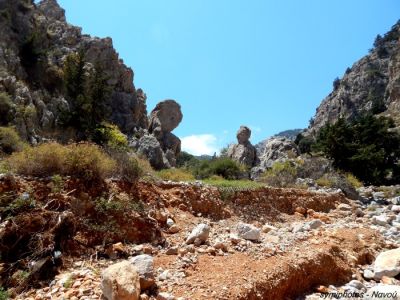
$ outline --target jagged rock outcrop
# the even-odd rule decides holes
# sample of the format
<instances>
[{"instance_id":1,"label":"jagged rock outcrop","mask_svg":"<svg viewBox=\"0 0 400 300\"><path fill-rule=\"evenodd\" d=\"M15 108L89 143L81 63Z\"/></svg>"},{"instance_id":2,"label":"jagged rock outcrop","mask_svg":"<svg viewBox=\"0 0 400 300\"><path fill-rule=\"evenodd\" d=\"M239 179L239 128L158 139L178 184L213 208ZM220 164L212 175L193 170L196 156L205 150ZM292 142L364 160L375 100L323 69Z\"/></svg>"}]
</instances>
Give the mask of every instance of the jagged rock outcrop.
<instances>
[{"instance_id":1,"label":"jagged rock outcrop","mask_svg":"<svg viewBox=\"0 0 400 300\"><path fill-rule=\"evenodd\" d=\"M253 146L249 140L251 135L251 130L245 126L241 126L237 133L237 138L238 144L234 144L230 146L227 152L227 156L232 159L240 163L249 167L253 167L257 164L258 160L256 148Z\"/></svg>"},{"instance_id":2,"label":"jagged rock outcrop","mask_svg":"<svg viewBox=\"0 0 400 300\"><path fill-rule=\"evenodd\" d=\"M73 54L83 53L85 76L95 70L101 70L106 81L107 98L104 104L108 122L115 124L132 142L132 146L151 160L153 167L160 168L175 166L176 155L180 153L180 139L171 133L183 119L180 107L174 100L167 100L158 104L149 117L147 116L146 95L141 89L136 89L133 83L134 72L123 63L115 49L111 38L98 38L83 34L81 28L67 24L64 11L55 0L43 0L37 4L22 0L0 0L0 87L1 99L9 98L11 102L7 118L12 122L0 122L16 127L22 137L33 144L49 138L64 141L74 140L79 137L76 128L63 124L63 118L74 110L74 100L68 93L65 77L65 61Z\"/></svg>"},{"instance_id":3,"label":"jagged rock outcrop","mask_svg":"<svg viewBox=\"0 0 400 300\"><path fill-rule=\"evenodd\" d=\"M268 169L272 167L275 162L282 162L290 158L298 157L300 155L300 151L297 146L292 140L282 137L272 137L266 140L263 148L259 150L259 155L260 163L256 167L251 170L251 174L252 178L256 178Z\"/></svg>"},{"instance_id":4,"label":"jagged rock outcrop","mask_svg":"<svg viewBox=\"0 0 400 300\"><path fill-rule=\"evenodd\" d=\"M55 0L43 0L37 5L21 0L5 0L0 2L0 9L2 13L0 20L0 92L8 93L13 103L13 121L11 125L15 125L23 137L31 141L39 141L45 137L60 138L58 133L61 113L67 111L71 108L71 103L66 96L63 84L63 68L66 57L70 54L82 51L88 68L95 65L104 71L110 95L105 104L110 112L109 121L116 124L125 134L133 134L137 128L147 128L146 96L140 89L136 90L133 84L133 71L124 64L113 47L111 38L95 38L81 34L81 28L73 26L65 22L65 13Z\"/></svg>"},{"instance_id":5,"label":"jagged rock outcrop","mask_svg":"<svg viewBox=\"0 0 400 300\"><path fill-rule=\"evenodd\" d=\"M347 69L342 79L334 81L334 90L325 98L317 109L315 117L311 121L308 131L308 133L315 135L321 127L328 123L334 123L340 118L351 119L366 112L381 113L388 115L394 118L400 126L400 21L392 27L392 29L382 37L378 36L369 54L354 64L352 67Z\"/></svg>"}]
</instances>

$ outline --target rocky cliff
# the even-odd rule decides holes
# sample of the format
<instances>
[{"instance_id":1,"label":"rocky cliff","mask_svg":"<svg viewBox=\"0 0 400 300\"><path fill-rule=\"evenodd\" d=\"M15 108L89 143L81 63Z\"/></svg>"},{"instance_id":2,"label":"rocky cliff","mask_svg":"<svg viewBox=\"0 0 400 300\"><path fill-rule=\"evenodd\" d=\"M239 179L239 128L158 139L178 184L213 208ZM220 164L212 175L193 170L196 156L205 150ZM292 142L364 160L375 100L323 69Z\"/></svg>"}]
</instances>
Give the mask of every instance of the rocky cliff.
<instances>
[{"instance_id":1,"label":"rocky cliff","mask_svg":"<svg viewBox=\"0 0 400 300\"><path fill-rule=\"evenodd\" d=\"M125 65L114 48L111 38L98 38L83 34L81 28L66 23L65 13L55 0L43 0L37 4L29 0L0 0L0 126L15 126L22 137L34 145L48 138L63 141L76 140L78 131L72 126L63 126L63 116L74 113L74 98L69 95L65 77L65 63L69 56L80 53L84 58L83 77L94 68L102 70L107 93L103 109L108 112L106 121L117 125L120 130L129 137L141 138L155 129L149 127L146 105L146 94L140 89L136 89L133 83L134 71ZM163 130L163 137L157 136L154 143L159 153L165 159L156 167L164 167L174 164L174 157L180 150L180 141L167 130ZM173 149L166 155L169 149L168 143L172 144ZM180 120L174 124L176 128Z\"/></svg>"},{"instance_id":2,"label":"rocky cliff","mask_svg":"<svg viewBox=\"0 0 400 300\"><path fill-rule=\"evenodd\" d=\"M400 22L397 22L388 33L382 37L378 35L369 54L358 61L350 68L347 69L343 77L334 81L334 87L332 92L325 98L317 109L315 117L311 121L307 132L314 134L323 126L328 123L334 123L340 118L351 119L365 112L371 112L375 114L381 113L393 117L399 126L400 124Z\"/></svg>"}]
</instances>

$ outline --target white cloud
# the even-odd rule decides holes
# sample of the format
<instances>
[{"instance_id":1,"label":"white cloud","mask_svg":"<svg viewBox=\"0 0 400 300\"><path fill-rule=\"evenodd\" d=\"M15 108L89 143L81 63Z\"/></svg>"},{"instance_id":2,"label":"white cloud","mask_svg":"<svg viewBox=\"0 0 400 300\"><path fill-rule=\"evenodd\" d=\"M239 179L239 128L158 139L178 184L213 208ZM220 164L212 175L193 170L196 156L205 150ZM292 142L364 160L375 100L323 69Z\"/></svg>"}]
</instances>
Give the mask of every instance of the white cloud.
<instances>
[{"instance_id":1,"label":"white cloud","mask_svg":"<svg viewBox=\"0 0 400 300\"><path fill-rule=\"evenodd\" d=\"M194 135L188 136L181 138L182 146L182 150L187 152L193 155L204 155L202 154L212 155L216 152L218 151L217 144L216 146L217 139L214 135L210 134L203 134L199 135Z\"/></svg>"}]
</instances>

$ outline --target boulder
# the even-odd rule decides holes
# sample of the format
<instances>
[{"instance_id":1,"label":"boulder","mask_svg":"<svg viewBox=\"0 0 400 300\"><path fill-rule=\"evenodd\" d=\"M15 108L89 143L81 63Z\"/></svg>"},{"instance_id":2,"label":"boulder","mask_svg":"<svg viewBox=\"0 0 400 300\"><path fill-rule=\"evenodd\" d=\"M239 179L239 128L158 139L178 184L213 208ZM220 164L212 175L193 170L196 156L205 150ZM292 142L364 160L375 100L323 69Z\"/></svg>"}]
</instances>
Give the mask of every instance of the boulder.
<instances>
[{"instance_id":1,"label":"boulder","mask_svg":"<svg viewBox=\"0 0 400 300\"><path fill-rule=\"evenodd\" d=\"M141 137L138 143L139 147L138 148L138 153L145 156L149 161L153 168L157 169L161 169L166 167L164 156L161 146L158 140L152 135L143 135L145 136Z\"/></svg>"},{"instance_id":2,"label":"boulder","mask_svg":"<svg viewBox=\"0 0 400 300\"><path fill-rule=\"evenodd\" d=\"M162 137L163 133L171 132L177 127L182 120L183 116L182 114L180 105L174 100L166 100L157 104L151 113L149 119L149 132L153 134L158 138Z\"/></svg>"},{"instance_id":3,"label":"boulder","mask_svg":"<svg viewBox=\"0 0 400 300\"><path fill-rule=\"evenodd\" d=\"M187 238L186 240L186 244L192 244L196 241L194 240L199 240L200 242L204 242L208 239L210 231L210 226L202 223L203 224L200 224L195 227Z\"/></svg>"},{"instance_id":4,"label":"boulder","mask_svg":"<svg viewBox=\"0 0 400 300\"><path fill-rule=\"evenodd\" d=\"M101 287L103 294L104 298L108 300L138 300L140 295L140 280L139 275L135 267L128 261L123 261L112 265L103 271L102 276Z\"/></svg>"},{"instance_id":5,"label":"boulder","mask_svg":"<svg viewBox=\"0 0 400 300\"><path fill-rule=\"evenodd\" d=\"M400 248L397 248L380 253L377 257L373 265L374 277L376 280L380 280L384 276L390 277L394 277L400 274Z\"/></svg>"},{"instance_id":6,"label":"boulder","mask_svg":"<svg viewBox=\"0 0 400 300\"><path fill-rule=\"evenodd\" d=\"M140 279L140 286L142 291L151 287L155 284L154 269L153 257L149 255L145 254L141 255L139 255L134 257L129 260L133 264L137 271L139 275Z\"/></svg>"},{"instance_id":7,"label":"boulder","mask_svg":"<svg viewBox=\"0 0 400 300\"><path fill-rule=\"evenodd\" d=\"M237 226L237 230L238 234L239 237L244 239L253 241L257 241L261 238L260 237L261 230L254 226L250 224L243 223L239 223Z\"/></svg>"}]
</instances>

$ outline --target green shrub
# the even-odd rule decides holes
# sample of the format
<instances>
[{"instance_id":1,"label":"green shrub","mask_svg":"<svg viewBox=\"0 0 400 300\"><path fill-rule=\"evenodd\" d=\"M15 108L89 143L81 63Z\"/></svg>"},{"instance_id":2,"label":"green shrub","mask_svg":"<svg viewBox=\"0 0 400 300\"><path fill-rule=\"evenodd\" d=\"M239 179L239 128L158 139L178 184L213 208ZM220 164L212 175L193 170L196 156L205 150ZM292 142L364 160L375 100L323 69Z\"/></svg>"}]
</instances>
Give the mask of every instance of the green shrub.
<instances>
[{"instance_id":1,"label":"green shrub","mask_svg":"<svg viewBox=\"0 0 400 300\"><path fill-rule=\"evenodd\" d=\"M1 92L0 93L0 117L1 115L0 121L0 125L7 125L12 119L12 112L13 104L10 97L7 93Z\"/></svg>"},{"instance_id":2,"label":"green shrub","mask_svg":"<svg viewBox=\"0 0 400 300\"><path fill-rule=\"evenodd\" d=\"M246 172L245 168L238 163L228 158L216 158L218 159L206 160L200 161L198 164L191 168L192 173L199 179L203 179L208 178L214 175L220 176L226 179L237 179L241 177L244 172Z\"/></svg>"},{"instance_id":3,"label":"green shrub","mask_svg":"<svg viewBox=\"0 0 400 300\"><path fill-rule=\"evenodd\" d=\"M164 180L179 181L191 181L195 180L193 174L186 170L173 168L174 169L165 169L157 172L157 174L160 178Z\"/></svg>"},{"instance_id":4,"label":"green shrub","mask_svg":"<svg viewBox=\"0 0 400 300\"><path fill-rule=\"evenodd\" d=\"M128 150L128 142L127 138L119 129L116 125L111 124L107 123L103 123L102 125L95 129L94 135L93 139L96 143L106 145L112 149L119 150Z\"/></svg>"},{"instance_id":5,"label":"green shrub","mask_svg":"<svg viewBox=\"0 0 400 300\"><path fill-rule=\"evenodd\" d=\"M24 144L15 129L11 127L0 127L0 152L7 153L5 154L10 154L17 151L21 151L23 149L24 145Z\"/></svg>"},{"instance_id":6,"label":"green shrub","mask_svg":"<svg viewBox=\"0 0 400 300\"><path fill-rule=\"evenodd\" d=\"M301 133L297 135L295 142L298 146L301 153L311 153L312 147L315 141L314 140L311 136L303 136Z\"/></svg>"},{"instance_id":7,"label":"green shrub","mask_svg":"<svg viewBox=\"0 0 400 300\"><path fill-rule=\"evenodd\" d=\"M2 287L0 287L0 300L7 300L9 299L9 295L7 291Z\"/></svg>"},{"instance_id":8,"label":"green shrub","mask_svg":"<svg viewBox=\"0 0 400 300\"><path fill-rule=\"evenodd\" d=\"M291 161L288 160L284 162L275 162L271 169L266 170L262 176L260 177L259 181L267 184L271 186L280 187L289 187L294 185L296 181L297 177L297 172L296 165Z\"/></svg>"}]
</instances>

